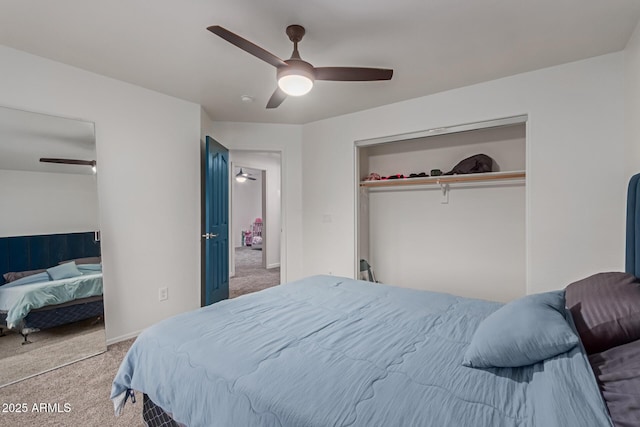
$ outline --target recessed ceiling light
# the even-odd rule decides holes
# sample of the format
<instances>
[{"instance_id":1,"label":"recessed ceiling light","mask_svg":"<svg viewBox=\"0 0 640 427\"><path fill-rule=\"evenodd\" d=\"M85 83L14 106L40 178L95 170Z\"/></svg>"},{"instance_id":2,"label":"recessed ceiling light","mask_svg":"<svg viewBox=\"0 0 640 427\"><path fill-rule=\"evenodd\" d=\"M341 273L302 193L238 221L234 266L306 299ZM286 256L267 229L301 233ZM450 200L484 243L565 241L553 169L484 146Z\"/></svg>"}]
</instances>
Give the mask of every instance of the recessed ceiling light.
<instances>
[{"instance_id":1,"label":"recessed ceiling light","mask_svg":"<svg viewBox=\"0 0 640 427\"><path fill-rule=\"evenodd\" d=\"M248 103L252 103L254 100L254 98L248 95L242 95L241 98L242 102Z\"/></svg>"}]
</instances>

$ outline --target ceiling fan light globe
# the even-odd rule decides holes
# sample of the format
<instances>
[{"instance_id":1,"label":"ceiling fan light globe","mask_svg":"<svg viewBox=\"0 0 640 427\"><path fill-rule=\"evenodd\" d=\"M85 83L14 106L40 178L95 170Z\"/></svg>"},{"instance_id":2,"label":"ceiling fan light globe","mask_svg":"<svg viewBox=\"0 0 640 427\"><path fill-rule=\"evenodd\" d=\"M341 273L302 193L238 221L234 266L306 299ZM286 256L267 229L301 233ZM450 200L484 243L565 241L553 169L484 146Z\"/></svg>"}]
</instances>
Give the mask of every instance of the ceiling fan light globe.
<instances>
[{"instance_id":1,"label":"ceiling fan light globe","mask_svg":"<svg viewBox=\"0 0 640 427\"><path fill-rule=\"evenodd\" d=\"M279 78L278 83L280 89L290 96L302 96L310 92L313 86L313 81L309 78L303 75L289 74L290 75L285 75Z\"/></svg>"},{"instance_id":2,"label":"ceiling fan light globe","mask_svg":"<svg viewBox=\"0 0 640 427\"><path fill-rule=\"evenodd\" d=\"M245 176L239 175L235 177L236 181L241 183L247 181L247 177Z\"/></svg>"}]
</instances>

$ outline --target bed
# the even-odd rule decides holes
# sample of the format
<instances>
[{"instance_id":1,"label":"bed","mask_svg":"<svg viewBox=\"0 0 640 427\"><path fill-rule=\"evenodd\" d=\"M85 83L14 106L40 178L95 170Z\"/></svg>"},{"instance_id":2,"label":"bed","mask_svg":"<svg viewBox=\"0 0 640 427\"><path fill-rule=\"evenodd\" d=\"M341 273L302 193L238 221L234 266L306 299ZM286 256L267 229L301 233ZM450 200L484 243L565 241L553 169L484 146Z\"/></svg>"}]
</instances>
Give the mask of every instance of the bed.
<instances>
[{"instance_id":1,"label":"bed","mask_svg":"<svg viewBox=\"0 0 640 427\"><path fill-rule=\"evenodd\" d=\"M28 335L41 330L103 315L102 280L101 265L86 262L99 262L100 248L94 232L57 234L0 238L0 333L4 329L14 330L24 337L23 344L29 344ZM50 277L33 280L29 279L25 284L19 283L29 278L45 277L47 268L57 267L61 264L75 261L82 275L53 281ZM9 277L16 279L7 283Z\"/></svg>"},{"instance_id":2,"label":"bed","mask_svg":"<svg viewBox=\"0 0 640 427\"><path fill-rule=\"evenodd\" d=\"M129 400L135 401L135 391L142 392L144 421L151 426L538 426L551 427L640 426L639 374L640 370L640 283L633 273L604 273L570 284L567 289L528 296L505 304L330 276L316 276L225 301L162 321L142 332L127 353L114 380L111 397L117 415Z\"/></svg>"}]
</instances>

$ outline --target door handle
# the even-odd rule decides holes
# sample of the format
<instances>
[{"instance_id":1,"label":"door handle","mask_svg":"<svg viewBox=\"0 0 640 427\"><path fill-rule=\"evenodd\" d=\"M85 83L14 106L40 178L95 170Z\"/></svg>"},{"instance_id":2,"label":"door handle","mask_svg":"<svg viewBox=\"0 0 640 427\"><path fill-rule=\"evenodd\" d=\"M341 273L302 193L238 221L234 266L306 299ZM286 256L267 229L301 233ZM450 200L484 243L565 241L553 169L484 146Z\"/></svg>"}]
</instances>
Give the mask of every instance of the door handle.
<instances>
[{"instance_id":1,"label":"door handle","mask_svg":"<svg viewBox=\"0 0 640 427\"><path fill-rule=\"evenodd\" d=\"M203 237L206 239L214 238L218 236L218 234L208 233L204 233L206 234L202 234L202 238Z\"/></svg>"}]
</instances>

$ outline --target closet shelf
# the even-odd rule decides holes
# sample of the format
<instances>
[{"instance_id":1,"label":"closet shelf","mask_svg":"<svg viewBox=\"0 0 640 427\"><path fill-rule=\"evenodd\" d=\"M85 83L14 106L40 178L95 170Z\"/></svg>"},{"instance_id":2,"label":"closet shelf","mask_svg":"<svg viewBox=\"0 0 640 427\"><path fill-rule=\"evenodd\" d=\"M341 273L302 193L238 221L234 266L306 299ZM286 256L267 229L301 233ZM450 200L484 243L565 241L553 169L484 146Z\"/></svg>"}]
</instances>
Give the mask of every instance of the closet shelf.
<instances>
[{"instance_id":1,"label":"closet shelf","mask_svg":"<svg viewBox=\"0 0 640 427\"><path fill-rule=\"evenodd\" d=\"M390 180L364 181L360 181L360 187L376 188L383 187L409 186L414 185L436 185L456 183L467 183L475 182L519 180L524 179L526 175L525 171L507 171L503 172L497 172L459 175L447 175L431 177L395 179Z\"/></svg>"}]
</instances>

